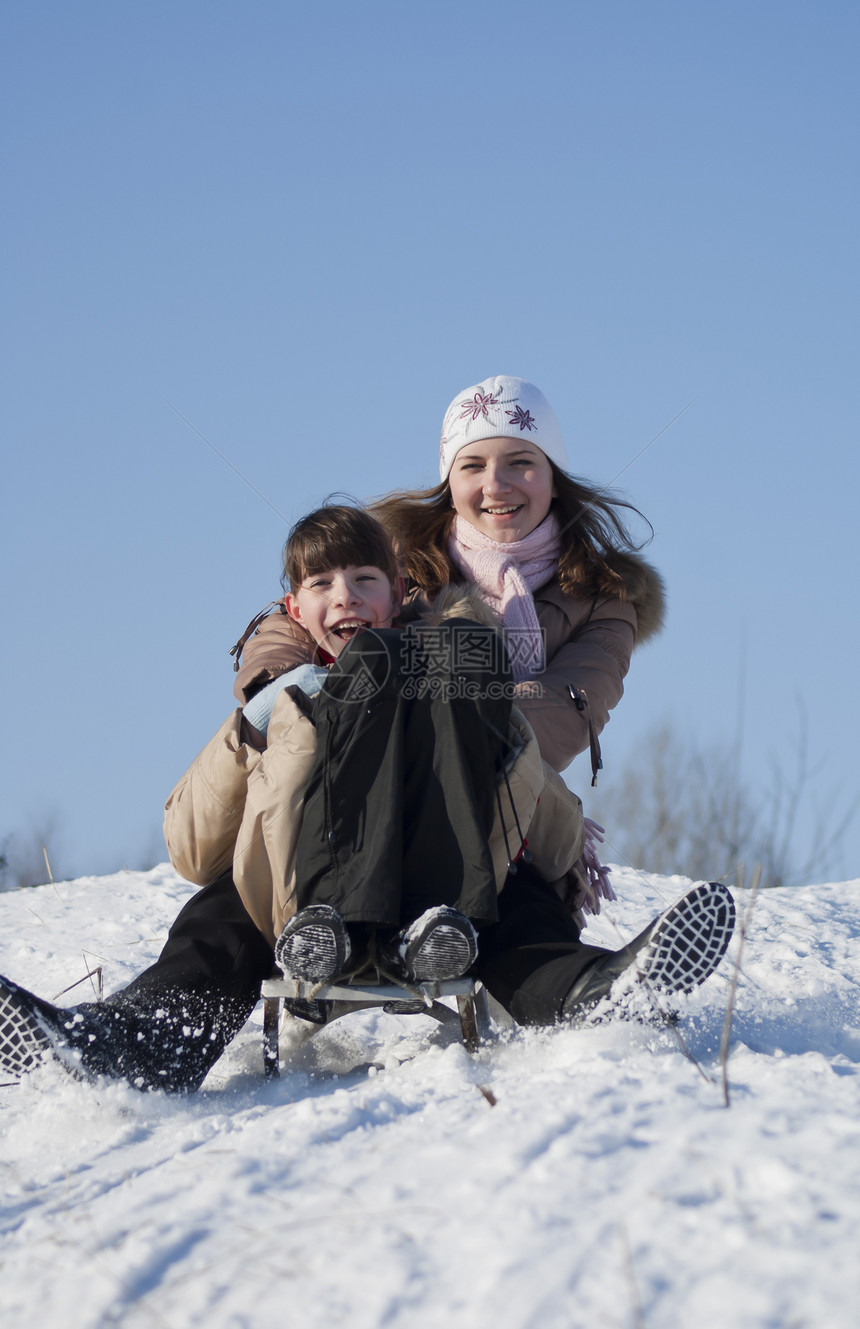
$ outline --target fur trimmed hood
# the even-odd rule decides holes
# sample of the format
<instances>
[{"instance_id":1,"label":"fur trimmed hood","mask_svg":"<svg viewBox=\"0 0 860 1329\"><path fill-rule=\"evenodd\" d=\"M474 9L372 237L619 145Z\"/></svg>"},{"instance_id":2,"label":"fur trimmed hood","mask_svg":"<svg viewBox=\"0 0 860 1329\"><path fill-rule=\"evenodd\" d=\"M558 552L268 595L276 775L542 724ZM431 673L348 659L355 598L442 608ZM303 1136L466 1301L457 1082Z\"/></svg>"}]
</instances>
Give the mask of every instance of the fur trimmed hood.
<instances>
[{"instance_id":1,"label":"fur trimmed hood","mask_svg":"<svg viewBox=\"0 0 860 1329\"><path fill-rule=\"evenodd\" d=\"M475 585L467 583L445 585L431 600L424 592L413 592L406 601L398 621L405 624L421 620L432 627L454 618L465 618L496 629L500 626L497 618Z\"/></svg>"},{"instance_id":2,"label":"fur trimmed hood","mask_svg":"<svg viewBox=\"0 0 860 1329\"><path fill-rule=\"evenodd\" d=\"M662 577L653 566L636 554L614 551L608 562L624 583L624 592L621 596L601 595L580 598L563 592L556 576L534 592L536 606L545 601L564 612L574 625L582 622L582 604L611 602L614 598L635 609L637 622L636 645L643 644L659 633L664 625L666 610L665 584ZM446 585L432 598L416 587L409 593L398 621L405 624L421 619L434 627L453 617L469 618L486 626L499 628L499 622L475 585L467 582Z\"/></svg>"},{"instance_id":3,"label":"fur trimmed hood","mask_svg":"<svg viewBox=\"0 0 860 1329\"><path fill-rule=\"evenodd\" d=\"M614 551L607 561L612 569L622 578L625 586L625 594L623 598L635 608L637 615L637 644L641 644L658 634L664 625L666 610L665 584L662 577L653 566L636 554Z\"/></svg>"}]
</instances>

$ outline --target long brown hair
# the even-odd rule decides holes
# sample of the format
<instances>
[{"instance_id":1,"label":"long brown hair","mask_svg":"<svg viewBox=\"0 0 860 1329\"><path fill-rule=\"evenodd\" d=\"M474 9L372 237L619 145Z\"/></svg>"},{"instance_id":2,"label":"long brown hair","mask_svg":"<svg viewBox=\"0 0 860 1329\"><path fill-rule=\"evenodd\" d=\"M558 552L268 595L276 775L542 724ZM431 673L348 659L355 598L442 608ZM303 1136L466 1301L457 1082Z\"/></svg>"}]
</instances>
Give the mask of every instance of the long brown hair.
<instances>
[{"instance_id":1,"label":"long brown hair","mask_svg":"<svg viewBox=\"0 0 860 1329\"><path fill-rule=\"evenodd\" d=\"M632 504L605 489L599 489L567 474L550 461L556 495L550 507L559 521L562 551L559 559L558 578L563 592L585 598L599 594L625 597L629 556L646 545L654 533L648 521ZM445 584L464 580L448 554L448 539L455 515L448 480L426 490L396 490L369 504L369 509L390 533L406 576L423 590L433 593ZM625 509L644 521L650 533L638 544L633 540L621 511Z\"/></svg>"}]
</instances>

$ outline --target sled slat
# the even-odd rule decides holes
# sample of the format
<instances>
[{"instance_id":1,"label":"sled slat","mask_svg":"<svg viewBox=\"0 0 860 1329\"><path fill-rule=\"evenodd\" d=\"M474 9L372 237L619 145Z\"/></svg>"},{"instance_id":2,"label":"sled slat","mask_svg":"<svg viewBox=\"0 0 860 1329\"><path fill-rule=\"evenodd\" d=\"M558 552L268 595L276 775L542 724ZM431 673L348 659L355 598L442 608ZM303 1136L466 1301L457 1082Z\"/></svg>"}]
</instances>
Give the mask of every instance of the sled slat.
<instances>
[{"instance_id":1,"label":"sled slat","mask_svg":"<svg viewBox=\"0 0 860 1329\"><path fill-rule=\"evenodd\" d=\"M276 976L263 982L261 992L264 1003L263 1031L264 1072L267 1078L279 1075L278 1027L281 1001L287 999L336 1003L328 1022L356 1010L403 1004L413 1008L391 1013L400 1014L425 1013L443 1023L458 1028L466 1050L475 1054L490 1026L487 993L478 979L466 978L411 987L392 984L379 985L359 983L320 985ZM456 1012L439 1001L443 997L456 997Z\"/></svg>"}]
</instances>

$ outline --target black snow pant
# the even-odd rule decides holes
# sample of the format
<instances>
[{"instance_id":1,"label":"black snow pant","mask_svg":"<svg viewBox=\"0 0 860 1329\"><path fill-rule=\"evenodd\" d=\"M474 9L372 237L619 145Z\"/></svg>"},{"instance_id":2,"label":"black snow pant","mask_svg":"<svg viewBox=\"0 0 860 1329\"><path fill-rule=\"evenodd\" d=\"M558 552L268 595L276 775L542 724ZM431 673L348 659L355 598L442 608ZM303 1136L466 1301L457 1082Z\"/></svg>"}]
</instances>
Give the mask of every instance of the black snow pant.
<instances>
[{"instance_id":1,"label":"black snow pant","mask_svg":"<svg viewBox=\"0 0 860 1329\"><path fill-rule=\"evenodd\" d=\"M316 761L307 788L297 851L297 906L325 902L349 921L399 928L435 905L450 905L479 923L497 920L497 894L488 838L493 823L499 776L507 751L512 689L508 663L496 632L466 620L454 619L435 629L363 632L349 643L331 670L313 711L318 738Z\"/></svg>"},{"instance_id":2,"label":"black snow pant","mask_svg":"<svg viewBox=\"0 0 860 1329\"><path fill-rule=\"evenodd\" d=\"M177 915L159 958L126 987L99 1003L85 1003L73 1009L79 1018L70 1022L66 1031L85 1068L92 1073L120 1076L141 1089L160 1088L172 1091L194 1091L247 1020L259 1000L261 983L274 969L273 948L254 925L228 872L195 894Z\"/></svg>"},{"instance_id":3,"label":"black snow pant","mask_svg":"<svg viewBox=\"0 0 860 1329\"><path fill-rule=\"evenodd\" d=\"M563 1001L582 971L607 951L580 942L580 929L553 888L530 865L519 863L516 874L509 877L498 898L499 922L479 930L478 959L474 971L490 993L521 1025L549 1025L561 1018Z\"/></svg>"}]
</instances>

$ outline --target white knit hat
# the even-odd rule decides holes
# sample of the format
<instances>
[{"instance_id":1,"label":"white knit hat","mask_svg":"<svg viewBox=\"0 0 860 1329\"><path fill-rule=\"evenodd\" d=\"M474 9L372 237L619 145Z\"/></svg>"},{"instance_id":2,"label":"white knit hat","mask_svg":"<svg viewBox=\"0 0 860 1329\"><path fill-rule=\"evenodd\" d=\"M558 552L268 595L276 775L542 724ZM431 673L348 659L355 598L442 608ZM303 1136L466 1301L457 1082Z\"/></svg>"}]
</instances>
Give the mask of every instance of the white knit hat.
<instances>
[{"instance_id":1,"label":"white knit hat","mask_svg":"<svg viewBox=\"0 0 860 1329\"><path fill-rule=\"evenodd\" d=\"M568 467L566 450L558 421L550 405L540 390L524 379L503 375L486 378L480 383L466 389L454 398L444 417L440 447L440 476L446 481L456 455L466 445L480 440L497 437L527 438L563 471Z\"/></svg>"}]
</instances>

